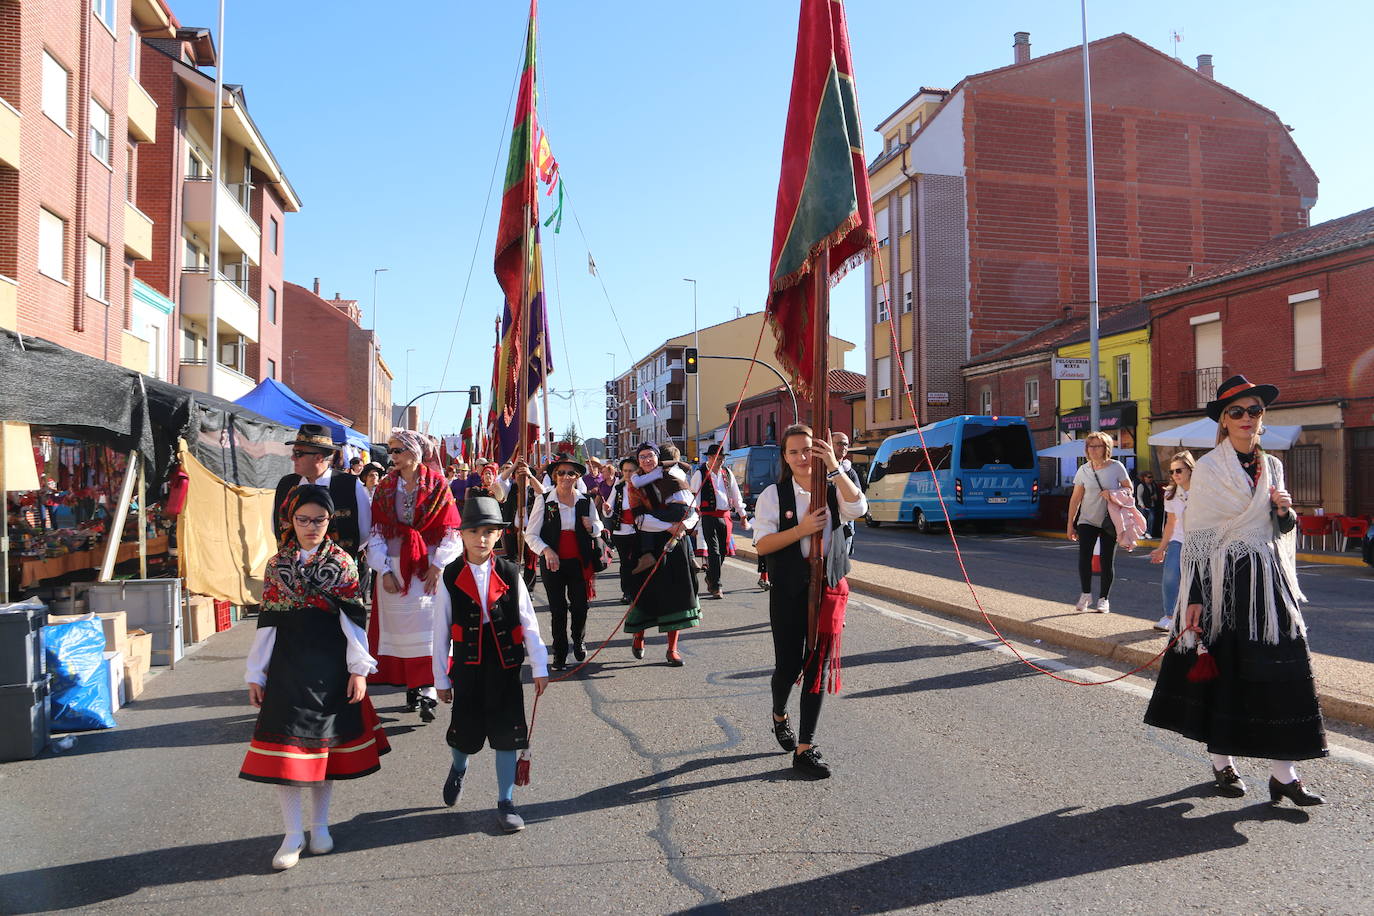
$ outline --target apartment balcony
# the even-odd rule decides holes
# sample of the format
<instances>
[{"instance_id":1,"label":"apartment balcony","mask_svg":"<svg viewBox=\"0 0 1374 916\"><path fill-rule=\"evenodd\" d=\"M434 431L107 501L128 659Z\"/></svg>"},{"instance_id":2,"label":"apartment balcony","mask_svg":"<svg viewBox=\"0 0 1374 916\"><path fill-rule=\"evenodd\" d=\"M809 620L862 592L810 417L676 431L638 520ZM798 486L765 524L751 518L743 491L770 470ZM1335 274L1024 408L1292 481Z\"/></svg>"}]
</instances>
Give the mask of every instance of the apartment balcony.
<instances>
[{"instance_id":1,"label":"apartment balcony","mask_svg":"<svg viewBox=\"0 0 1374 916\"><path fill-rule=\"evenodd\" d=\"M1180 409L1201 409L1214 399L1218 387L1227 376L1225 367L1208 367L1179 373L1178 404Z\"/></svg>"},{"instance_id":2,"label":"apartment balcony","mask_svg":"<svg viewBox=\"0 0 1374 916\"><path fill-rule=\"evenodd\" d=\"M21 117L18 111L12 107L4 100L0 98L0 163L16 170L20 169L20 131Z\"/></svg>"},{"instance_id":3,"label":"apartment balcony","mask_svg":"<svg viewBox=\"0 0 1374 916\"><path fill-rule=\"evenodd\" d=\"M151 260L153 256L153 220L131 203L126 201L125 210L124 243L126 255L138 260Z\"/></svg>"},{"instance_id":4,"label":"apartment balcony","mask_svg":"<svg viewBox=\"0 0 1374 916\"><path fill-rule=\"evenodd\" d=\"M218 215L220 226L221 252L242 252L255 267L260 264L261 231L241 202L241 186L237 186L238 194L221 183L212 182L208 179L188 177L184 183L183 212L182 220L187 228L204 238L209 239L211 218L212 184L218 189Z\"/></svg>"},{"instance_id":5,"label":"apartment balcony","mask_svg":"<svg viewBox=\"0 0 1374 916\"><path fill-rule=\"evenodd\" d=\"M251 342L257 342L259 334L259 307L249 295L231 280L220 274L216 307L216 317L222 334L226 328L232 333L241 335ZM196 319L200 324L208 327L210 297L210 275L206 269L189 269L182 272L180 307L183 317Z\"/></svg>"},{"instance_id":6,"label":"apartment balcony","mask_svg":"<svg viewBox=\"0 0 1374 916\"><path fill-rule=\"evenodd\" d=\"M150 143L156 141L156 126L157 104L133 75L128 75L128 132L137 141Z\"/></svg>"},{"instance_id":7,"label":"apartment balcony","mask_svg":"<svg viewBox=\"0 0 1374 916\"><path fill-rule=\"evenodd\" d=\"M17 330L17 301L18 289L16 281L6 277L0 276L0 328L11 330Z\"/></svg>"},{"instance_id":8,"label":"apartment balcony","mask_svg":"<svg viewBox=\"0 0 1374 916\"><path fill-rule=\"evenodd\" d=\"M251 378L217 362L214 368L214 396L227 400L236 400L254 389L255 383ZM183 360L180 365L179 383L181 386L204 392L208 391L207 382L207 364L205 360Z\"/></svg>"}]
</instances>

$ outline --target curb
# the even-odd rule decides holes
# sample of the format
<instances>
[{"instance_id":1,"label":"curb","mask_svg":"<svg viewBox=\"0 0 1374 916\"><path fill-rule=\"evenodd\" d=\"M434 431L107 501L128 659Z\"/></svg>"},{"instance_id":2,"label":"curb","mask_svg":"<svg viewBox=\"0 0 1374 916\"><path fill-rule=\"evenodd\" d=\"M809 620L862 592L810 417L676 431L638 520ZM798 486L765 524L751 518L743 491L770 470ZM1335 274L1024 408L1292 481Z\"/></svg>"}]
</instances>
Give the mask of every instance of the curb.
<instances>
[{"instance_id":1,"label":"curb","mask_svg":"<svg viewBox=\"0 0 1374 916\"><path fill-rule=\"evenodd\" d=\"M1341 555L1304 553L1300 552L1295 556L1298 562L1313 564L1338 565L1360 567L1366 565L1360 556L1347 556ZM1068 540L1067 534L1059 531L1037 530L1024 529L1024 533L1028 535L1063 540ZM1157 547L1160 542L1156 539L1151 538L1137 541L1137 547Z\"/></svg>"},{"instance_id":2,"label":"curb","mask_svg":"<svg viewBox=\"0 0 1374 916\"><path fill-rule=\"evenodd\" d=\"M935 612L986 628L988 620L1002 633L1035 640L1058 647L1085 652L1131 668L1147 665L1158 653L1158 649L1142 648L1136 644L1083 634L1029 620L1024 620L988 610L985 618L976 607L918 594L914 592L852 576L848 578L851 590L901 605ZM1322 684L1319 678L1317 693L1324 715L1374 729L1374 702L1368 697L1346 690ZM758 557L752 547L736 544L736 558L757 562ZM1154 671L1156 664L1136 673L1143 676ZM1338 662L1350 661L1327 656L1313 656Z\"/></svg>"}]
</instances>

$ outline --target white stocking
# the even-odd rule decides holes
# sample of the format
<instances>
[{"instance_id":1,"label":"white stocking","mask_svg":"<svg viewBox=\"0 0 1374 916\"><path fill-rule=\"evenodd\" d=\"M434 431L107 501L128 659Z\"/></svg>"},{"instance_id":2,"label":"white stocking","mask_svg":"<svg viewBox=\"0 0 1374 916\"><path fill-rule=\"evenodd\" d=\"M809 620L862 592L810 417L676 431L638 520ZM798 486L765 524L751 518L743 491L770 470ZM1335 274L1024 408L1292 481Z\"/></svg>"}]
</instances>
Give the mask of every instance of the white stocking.
<instances>
[{"instance_id":1,"label":"white stocking","mask_svg":"<svg viewBox=\"0 0 1374 916\"><path fill-rule=\"evenodd\" d=\"M302 791L300 787L278 785L277 790L283 818L286 837L288 842L283 845L290 845L292 841L299 841L303 839L302 809Z\"/></svg>"},{"instance_id":2,"label":"white stocking","mask_svg":"<svg viewBox=\"0 0 1374 916\"><path fill-rule=\"evenodd\" d=\"M334 782L330 780L325 780L319 784L311 787L311 791L313 807L311 825L312 832L327 828L329 823L329 810Z\"/></svg>"},{"instance_id":3,"label":"white stocking","mask_svg":"<svg viewBox=\"0 0 1374 916\"><path fill-rule=\"evenodd\" d=\"M1226 755L1210 754L1212 766L1215 771L1221 771L1227 766L1234 766L1234 761L1233 757Z\"/></svg>"},{"instance_id":4,"label":"white stocking","mask_svg":"<svg viewBox=\"0 0 1374 916\"><path fill-rule=\"evenodd\" d=\"M1295 781L1298 777L1295 769L1295 765L1294 761L1282 760L1271 760L1271 770L1273 778L1279 782L1285 784Z\"/></svg>"}]
</instances>

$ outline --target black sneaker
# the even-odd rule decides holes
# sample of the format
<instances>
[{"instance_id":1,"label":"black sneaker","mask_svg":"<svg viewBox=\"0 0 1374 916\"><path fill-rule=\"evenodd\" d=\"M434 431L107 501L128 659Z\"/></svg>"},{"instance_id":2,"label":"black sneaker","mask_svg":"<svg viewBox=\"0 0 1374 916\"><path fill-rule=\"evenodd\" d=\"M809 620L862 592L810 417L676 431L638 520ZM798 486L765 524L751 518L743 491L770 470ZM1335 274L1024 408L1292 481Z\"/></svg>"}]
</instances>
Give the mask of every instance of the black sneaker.
<instances>
[{"instance_id":1,"label":"black sneaker","mask_svg":"<svg viewBox=\"0 0 1374 916\"><path fill-rule=\"evenodd\" d=\"M453 807L461 797L463 792L463 783L466 771L458 771L451 766L442 788L442 797L446 806Z\"/></svg>"},{"instance_id":2,"label":"black sneaker","mask_svg":"<svg viewBox=\"0 0 1374 916\"><path fill-rule=\"evenodd\" d=\"M525 823L514 807L513 802L507 801L498 801L498 823L503 831L507 833L519 832L525 828Z\"/></svg>"},{"instance_id":3,"label":"black sneaker","mask_svg":"<svg viewBox=\"0 0 1374 916\"><path fill-rule=\"evenodd\" d=\"M585 661L587 654L584 642L580 640L573 642L572 650L573 656L579 663Z\"/></svg>"},{"instance_id":4,"label":"black sneaker","mask_svg":"<svg viewBox=\"0 0 1374 916\"><path fill-rule=\"evenodd\" d=\"M805 778L814 779L825 779L830 777L831 771L829 767L823 760L817 747L813 746L799 753L794 753L792 763L793 769Z\"/></svg>"},{"instance_id":5,"label":"black sneaker","mask_svg":"<svg viewBox=\"0 0 1374 916\"><path fill-rule=\"evenodd\" d=\"M422 722L429 723L434 721L436 717L435 710L437 707L437 700L428 697L420 696L419 701L419 715Z\"/></svg>"},{"instance_id":6,"label":"black sneaker","mask_svg":"<svg viewBox=\"0 0 1374 916\"><path fill-rule=\"evenodd\" d=\"M782 750L791 752L796 749L797 743L795 734L791 728L789 719L785 717L781 721L773 720L772 724L774 736Z\"/></svg>"}]
</instances>

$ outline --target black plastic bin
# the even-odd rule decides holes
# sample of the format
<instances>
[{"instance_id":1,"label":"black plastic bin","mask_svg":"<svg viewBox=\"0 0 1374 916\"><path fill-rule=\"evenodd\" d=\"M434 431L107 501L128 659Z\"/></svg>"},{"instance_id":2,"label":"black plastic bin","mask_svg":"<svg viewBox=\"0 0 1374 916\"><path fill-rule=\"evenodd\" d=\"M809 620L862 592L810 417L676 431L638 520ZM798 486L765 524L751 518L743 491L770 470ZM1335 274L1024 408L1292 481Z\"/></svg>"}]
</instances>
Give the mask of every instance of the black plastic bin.
<instances>
[{"instance_id":1,"label":"black plastic bin","mask_svg":"<svg viewBox=\"0 0 1374 916\"><path fill-rule=\"evenodd\" d=\"M49 693L51 676L46 674L32 683L0 686L0 761L13 761L33 758L43 751L49 740Z\"/></svg>"},{"instance_id":2,"label":"black plastic bin","mask_svg":"<svg viewBox=\"0 0 1374 916\"><path fill-rule=\"evenodd\" d=\"M0 605L0 685L27 685L37 681L47 672L40 632L47 622L48 610L44 605L34 602L21 603Z\"/></svg>"}]
</instances>

